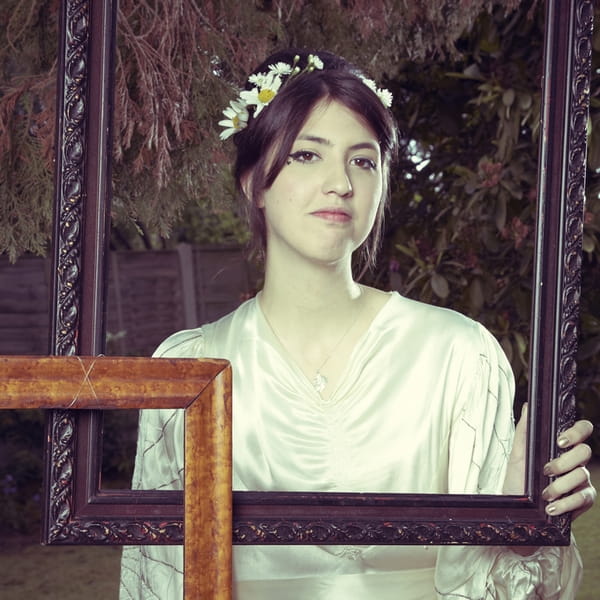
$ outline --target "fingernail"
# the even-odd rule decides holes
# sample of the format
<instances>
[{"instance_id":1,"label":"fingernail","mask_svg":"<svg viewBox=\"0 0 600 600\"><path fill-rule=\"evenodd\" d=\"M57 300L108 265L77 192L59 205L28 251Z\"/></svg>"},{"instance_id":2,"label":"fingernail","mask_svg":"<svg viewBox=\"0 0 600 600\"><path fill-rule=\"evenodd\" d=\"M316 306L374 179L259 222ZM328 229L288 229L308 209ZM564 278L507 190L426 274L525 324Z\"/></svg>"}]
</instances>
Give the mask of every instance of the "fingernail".
<instances>
[{"instance_id":1,"label":"fingernail","mask_svg":"<svg viewBox=\"0 0 600 600\"><path fill-rule=\"evenodd\" d=\"M557 509L556 505L551 505L553 504L546 506L546 512L551 515L555 513Z\"/></svg>"},{"instance_id":2,"label":"fingernail","mask_svg":"<svg viewBox=\"0 0 600 600\"><path fill-rule=\"evenodd\" d=\"M548 463L544 466L543 470L543 474L546 476L550 476L552 475L552 471L550 463Z\"/></svg>"},{"instance_id":3,"label":"fingernail","mask_svg":"<svg viewBox=\"0 0 600 600\"><path fill-rule=\"evenodd\" d=\"M553 500L555 500L554 499L550 493L549 490L549 488L545 488L542 492L542 497L545 501L549 502Z\"/></svg>"},{"instance_id":4,"label":"fingernail","mask_svg":"<svg viewBox=\"0 0 600 600\"><path fill-rule=\"evenodd\" d=\"M561 448L563 448L569 445L569 441L568 437L564 436L560 436L557 441L558 446Z\"/></svg>"}]
</instances>

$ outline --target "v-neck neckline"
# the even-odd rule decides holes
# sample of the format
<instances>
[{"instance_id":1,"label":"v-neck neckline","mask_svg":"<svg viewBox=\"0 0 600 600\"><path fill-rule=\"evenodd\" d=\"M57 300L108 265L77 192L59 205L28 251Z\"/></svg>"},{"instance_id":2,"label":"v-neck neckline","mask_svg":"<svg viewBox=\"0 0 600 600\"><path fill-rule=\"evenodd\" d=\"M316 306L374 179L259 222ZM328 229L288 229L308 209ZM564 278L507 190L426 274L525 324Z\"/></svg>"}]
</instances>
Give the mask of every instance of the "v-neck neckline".
<instances>
[{"instance_id":1,"label":"v-neck neckline","mask_svg":"<svg viewBox=\"0 0 600 600\"><path fill-rule=\"evenodd\" d=\"M357 340L349 355L348 361L343 369L336 385L331 394L325 399L314 386L310 379L285 347L271 326L260 304L260 296L263 292L259 292L255 298L255 307L263 326L262 329L267 332L270 344L276 351L279 356L295 374L305 387L310 390L312 398L321 409L326 409L338 404L341 399L336 396L347 380L349 371L355 361L355 357L359 349L364 347L365 342L375 329L379 321L388 308L396 294L392 292L387 292L389 296L374 316L364 331Z\"/></svg>"}]
</instances>

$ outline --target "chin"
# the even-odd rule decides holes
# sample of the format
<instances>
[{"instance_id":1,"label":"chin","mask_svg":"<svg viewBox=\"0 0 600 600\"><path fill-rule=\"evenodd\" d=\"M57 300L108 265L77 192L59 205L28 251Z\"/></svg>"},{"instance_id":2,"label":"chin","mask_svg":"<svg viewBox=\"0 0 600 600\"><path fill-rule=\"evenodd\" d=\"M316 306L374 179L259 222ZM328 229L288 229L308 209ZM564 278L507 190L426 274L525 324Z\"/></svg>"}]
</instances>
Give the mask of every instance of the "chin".
<instances>
[{"instance_id":1,"label":"chin","mask_svg":"<svg viewBox=\"0 0 600 600\"><path fill-rule=\"evenodd\" d=\"M337 250L337 251L324 252L314 257L315 262L327 267L337 267L351 264L353 251L350 250L344 251Z\"/></svg>"}]
</instances>

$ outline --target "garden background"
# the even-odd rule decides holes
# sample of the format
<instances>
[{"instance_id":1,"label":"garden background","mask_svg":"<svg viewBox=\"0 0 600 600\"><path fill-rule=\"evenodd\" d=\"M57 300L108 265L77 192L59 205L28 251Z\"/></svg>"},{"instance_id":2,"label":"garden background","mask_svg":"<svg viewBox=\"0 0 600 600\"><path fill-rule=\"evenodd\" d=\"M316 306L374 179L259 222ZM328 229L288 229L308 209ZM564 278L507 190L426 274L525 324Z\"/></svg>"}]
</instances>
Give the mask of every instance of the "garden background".
<instances>
[{"instance_id":1,"label":"garden background","mask_svg":"<svg viewBox=\"0 0 600 600\"><path fill-rule=\"evenodd\" d=\"M249 70L273 49L285 46L325 48L346 56L394 94L394 110L401 132L401 153L393 171L385 237L377 268L367 275L366 282L466 313L481 322L497 336L510 359L518 381L518 399L526 395L537 161L542 65L543 1L529 0L437 2L426 0L263 0L245 3L212 0L120 1L116 77L111 248L115 255L178 251L181 246L243 248L248 236L235 196L230 171L232 144L218 140L220 115ZM17 334L23 339L33 339L44 355L46 300L40 295L41 323L23 303L8 300L29 260L47 255L51 235L58 0L3 0L0 11L0 123L0 251L4 269L0 275L0 328L33 322L33 332ZM600 25L594 35L582 282L581 333L578 357L578 401L580 413L595 422L594 452L600 454ZM29 536L38 528L43 415L30 411L0 411L0 527L4 534ZM130 436L117 435L114 426L107 427L105 477L126 482L131 466ZM132 316L109 330L109 353L148 354L164 334L155 330L152 344L135 344ZM244 260L243 286L228 291L227 307L254 292L260 286L260 266L252 255ZM132 276L120 283L125 296L135 289ZM167 304L156 303L164 314L176 312Z\"/></svg>"}]
</instances>

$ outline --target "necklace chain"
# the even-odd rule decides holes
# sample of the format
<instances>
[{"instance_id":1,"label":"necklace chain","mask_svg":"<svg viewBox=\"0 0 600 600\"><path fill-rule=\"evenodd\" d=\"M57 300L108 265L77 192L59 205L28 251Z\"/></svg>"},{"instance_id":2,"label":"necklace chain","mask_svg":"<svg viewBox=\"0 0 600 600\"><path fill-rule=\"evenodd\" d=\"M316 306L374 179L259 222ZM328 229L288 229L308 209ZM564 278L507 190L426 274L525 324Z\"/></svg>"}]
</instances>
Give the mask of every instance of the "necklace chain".
<instances>
[{"instance_id":1,"label":"necklace chain","mask_svg":"<svg viewBox=\"0 0 600 600\"><path fill-rule=\"evenodd\" d=\"M357 321L357 317L361 309L360 302L362 295L362 291L356 301L356 305L349 324L341 336L329 352L316 370L315 374L310 381L314 389L320 394L324 390L328 383L328 378L320 372L353 328ZM291 356L286 344L284 344L267 317L265 313L263 313L267 323L272 332L288 355Z\"/></svg>"},{"instance_id":2,"label":"necklace chain","mask_svg":"<svg viewBox=\"0 0 600 600\"><path fill-rule=\"evenodd\" d=\"M336 343L316 370L315 374L311 381L312 385L318 393L322 393L328 383L328 378L320 372L321 371L349 333L353 328L357 321L356 316L358 315L359 307L357 306L349 325Z\"/></svg>"}]
</instances>

